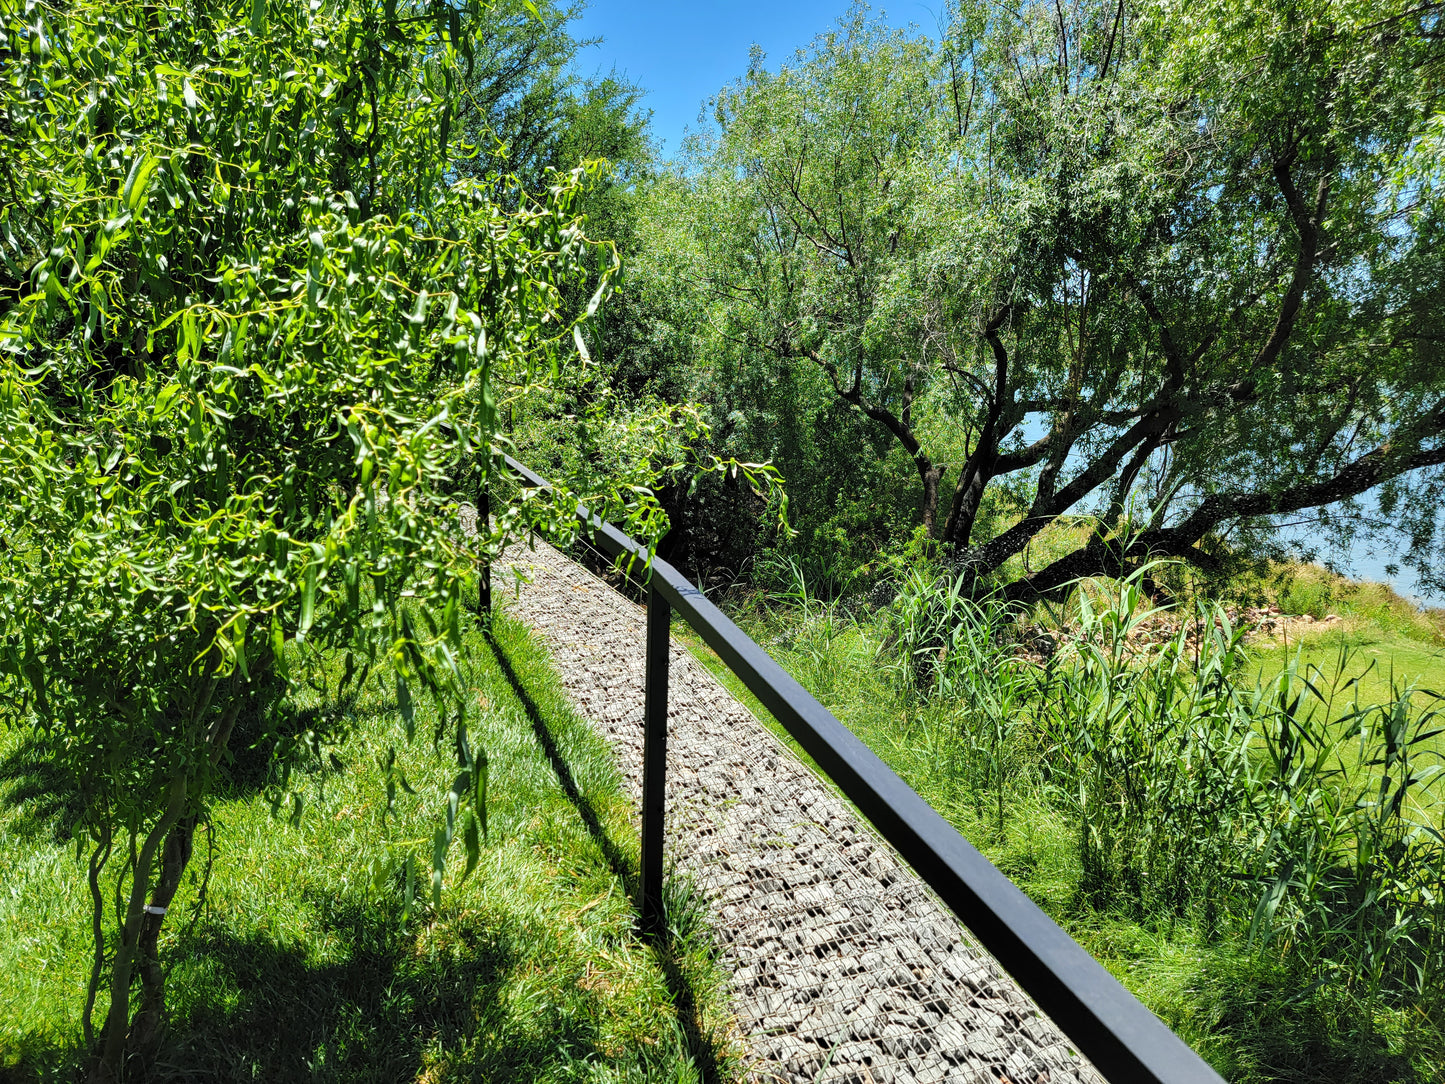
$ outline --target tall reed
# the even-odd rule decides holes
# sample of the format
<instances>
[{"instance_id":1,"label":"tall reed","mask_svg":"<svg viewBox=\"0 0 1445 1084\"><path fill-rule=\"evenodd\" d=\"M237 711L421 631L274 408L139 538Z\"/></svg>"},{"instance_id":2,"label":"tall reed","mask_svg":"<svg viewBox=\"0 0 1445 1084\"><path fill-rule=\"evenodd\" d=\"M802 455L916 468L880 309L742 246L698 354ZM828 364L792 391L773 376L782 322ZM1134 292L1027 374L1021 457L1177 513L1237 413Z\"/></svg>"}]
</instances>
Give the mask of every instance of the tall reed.
<instances>
[{"instance_id":1,"label":"tall reed","mask_svg":"<svg viewBox=\"0 0 1445 1084\"><path fill-rule=\"evenodd\" d=\"M932 577L915 569L906 577L888 613L886 641L893 646L896 682L931 703L937 753L946 769L956 775L971 794L979 820L983 820L985 803L990 806L996 834L1004 836L1009 792L1033 764L1027 707L1037 681L1014 643L1012 618L998 601L975 602L966 595L964 577Z\"/></svg>"},{"instance_id":2,"label":"tall reed","mask_svg":"<svg viewBox=\"0 0 1445 1084\"><path fill-rule=\"evenodd\" d=\"M1137 919L1158 912L1178 917L1198 904L1208 927L1215 927L1228 881L1226 856L1245 828L1241 822L1252 771L1253 720L1232 679L1244 662L1243 636L1218 606L1203 602L1160 644L1141 635L1160 613L1146 602L1136 575L1105 594L1079 592L1079 630L1046 665L1034 714L1045 739L1047 781L1077 827L1082 894L1093 906L1124 911Z\"/></svg>"},{"instance_id":3,"label":"tall reed","mask_svg":"<svg viewBox=\"0 0 1445 1084\"><path fill-rule=\"evenodd\" d=\"M1078 626L1047 661L1033 660L1017 648L1012 615L995 603L970 601L961 580L910 573L883 619L894 684L918 699L932 719L939 771L951 773L1004 835L1014 795L1039 787L1075 828L1080 903L1142 922L1192 920L1206 939L1234 938L1244 952L1285 973L1302 994L1324 989L1365 1028L1382 1006L1445 1019L1445 837L1441 826L1445 699L1397 684L1388 703L1359 705L1360 677L1346 653L1328 675L1295 659L1267 686L1251 680L1245 636L1220 605L1202 599L1173 614L1151 604L1140 587L1145 570L1119 583L1086 585L1077 594Z\"/></svg>"}]
</instances>

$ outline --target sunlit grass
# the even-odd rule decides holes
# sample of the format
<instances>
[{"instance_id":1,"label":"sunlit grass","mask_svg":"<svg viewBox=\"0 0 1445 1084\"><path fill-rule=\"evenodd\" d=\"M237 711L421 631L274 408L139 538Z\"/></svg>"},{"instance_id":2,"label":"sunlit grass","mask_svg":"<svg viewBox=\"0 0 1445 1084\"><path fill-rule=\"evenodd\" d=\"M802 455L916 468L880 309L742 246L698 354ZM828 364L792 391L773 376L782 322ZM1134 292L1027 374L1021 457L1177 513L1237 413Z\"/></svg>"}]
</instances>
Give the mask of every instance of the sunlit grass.
<instances>
[{"instance_id":1,"label":"sunlit grass","mask_svg":"<svg viewBox=\"0 0 1445 1084\"><path fill-rule=\"evenodd\" d=\"M870 617L855 619L816 601L750 596L733 617L814 695L1149 1006L1219 1068L1229 1080L1429 1081L1445 1063L1445 1022L1426 1018L1442 1008L1436 996L1399 1008L1351 993L1350 975L1310 979L1277 951L1259 951L1239 925L1211 928L1196 913L1149 909L1132 900L1100 901L1088 892L1080 857L1080 825L1063 811L1070 803L1040 766L1039 730L1030 720L1038 705L1023 704L1018 725L1010 727L1000 814L995 793L976 785L977 767L960 762L960 728L971 711L969 690L929 700L901 680L885 623ZM1363 708L1392 701L1407 682L1440 690L1438 649L1357 612L1305 638L1301 674L1317 663L1312 679L1326 696L1336 677L1341 629L1352 652L1345 675L1366 671L1371 658L1385 657L1355 685L1337 689L1329 715L1338 722L1357 702ZM1361 762L1355 745L1341 743L1341 792L1365 791L1381 767ZM1247 690L1260 678L1274 678L1285 663L1285 650L1259 644L1237 681ZM683 633L684 642L777 733L782 731L694 635ZM1413 789L1406 805L1415 812L1418 801L1439 802L1440 790L1430 784ZM1428 768L1439 738L1413 747L1414 766ZM1308 698L1305 706L1323 719L1323 707ZM1378 755L1380 736L1374 729L1370 757ZM1415 710L1430 706L1422 695Z\"/></svg>"},{"instance_id":2,"label":"sunlit grass","mask_svg":"<svg viewBox=\"0 0 1445 1084\"><path fill-rule=\"evenodd\" d=\"M1445 694L1445 646L1427 643L1381 628L1377 623L1360 620L1340 623L1340 627L1315 630L1254 645L1258 664L1257 677L1266 682L1273 680L1297 653L1303 667L1317 667L1329 680L1341 673L1354 681L1361 704L1381 703L1391 698L1393 688L1408 686Z\"/></svg>"}]
</instances>

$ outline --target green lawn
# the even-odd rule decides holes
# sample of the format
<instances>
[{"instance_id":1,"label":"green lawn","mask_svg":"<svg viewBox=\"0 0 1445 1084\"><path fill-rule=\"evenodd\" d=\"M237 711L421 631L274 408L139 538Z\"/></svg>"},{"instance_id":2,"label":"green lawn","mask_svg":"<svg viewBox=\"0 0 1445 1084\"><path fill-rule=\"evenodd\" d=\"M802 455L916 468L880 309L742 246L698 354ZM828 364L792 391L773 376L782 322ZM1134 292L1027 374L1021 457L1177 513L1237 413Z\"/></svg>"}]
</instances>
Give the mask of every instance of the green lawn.
<instances>
[{"instance_id":1,"label":"green lawn","mask_svg":"<svg viewBox=\"0 0 1445 1084\"><path fill-rule=\"evenodd\" d=\"M295 826L275 817L260 790L235 779L211 810L214 859L204 903L197 901L209 843L199 835L193 870L162 935L173 1027L154 1076L158 1080L385 1081L703 1081L733 1076L736 1056L718 970L699 912L682 901L672 907L672 933L657 944L638 937L629 892L638 845L612 755L593 730L570 713L542 649L516 623L500 618L494 647L476 633L468 641L468 682L480 713L473 730L490 759L489 838L472 878L459 886L453 869L439 910L424 904L403 922L398 878L387 875L385 857L410 845L426 863L435 816L454 771L451 751L430 748L431 724L419 704L416 741L407 746L396 711L379 692L353 706L340 769L316 770L306 779L309 807ZM67 1079L81 1057L80 1017L91 948L83 867L66 827L67 797L48 778L43 750L23 731L0 734L0 1081ZM384 838L380 818L386 795L378 760L392 743L416 795L397 794L397 814Z\"/></svg>"},{"instance_id":2,"label":"green lawn","mask_svg":"<svg viewBox=\"0 0 1445 1084\"><path fill-rule=\"evenodd\" d=\"M1298 652L1303 666L1316 666L1330 679L1340 672L1341 658L1345 658L1345 678L1357 677L1358 699L1361 704L1381 703L1392 699L1392 686L1402 689L1408 685L1445 694L1445 648L1385 629L1379 623L1366 620L1347 620L1335 628L1316 629L1287 641L1279 638L1258 643L1254 649L1259 662L1258 677L1267 682L1277 676L1288 660Z\"/></svg>"},{"instance_id":3,"label":"green lawn","mask_svg":"<svg viewBox=\"0 0 1445 1084\"><path fill-rule=\"evenodd\" d=\"M1410 690L1412 706L1417 712L1439 706L1438 694L1445 694L1445 647L1420 640L1367 618L1348 618L1333 628L1310 630L1301 635L1258 643L1254 650L1257 666L1252 679L1271 683L1293 659L1298 659L1297 672L1310 680L1329 701L1329 717L1344 726L1359 727L1358 709L1393 702ZM1418 769L1445 764L1445 732L1428 735L1442 728L1438 717L1423 724L1423 739L1412 747ZM1445 823L1445 803L1439 779L1420 792L1424 804L1411 800L1417 814ZM1340 752L1347 765L1359 770L1360 745L1348 740L1341 743ZM1378 763L1362 766L1378 779L1382 770ZM1378 723L1377 712L1370 715Z\"/></svg>"}]
</instances>

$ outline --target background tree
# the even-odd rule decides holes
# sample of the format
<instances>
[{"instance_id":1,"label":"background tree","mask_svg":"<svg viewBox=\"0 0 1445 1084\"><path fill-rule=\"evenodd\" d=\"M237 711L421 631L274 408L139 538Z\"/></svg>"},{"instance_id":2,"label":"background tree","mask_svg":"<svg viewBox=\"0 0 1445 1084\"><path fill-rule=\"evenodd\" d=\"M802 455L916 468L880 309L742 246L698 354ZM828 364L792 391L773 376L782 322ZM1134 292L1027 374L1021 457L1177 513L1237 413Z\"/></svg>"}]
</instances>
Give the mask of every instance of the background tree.
<instances>
[{"instance_id":1,"label":"background tree","mask_svg":"<svg viewBox=\"0 0 1445 1084\"><path fill-rule=\"evenodd\" d=\"M980 413L998 437L978 442L959 477L945 537L978 570L991 573L1059 515L1084 506L1100 516L1087 544L1007 588L1015 599L1054 589L1079 574L1119 571L1148 552L1176 555L1208 568L1224 535L1314 509L1330 522L1349 523L1354 501L1378 485L1386 512L1405 513L1410 560L1429 569L1434 515L1429 497L1445 455L1437 298L1445 280L1432 239L1441 221L1438 201L1419 201L1401 171L1440 106L1438 10L1427 6L1220 4L1106 9L1050 24L1039 6L997 25L981 44L979 81L988 102L985 164L1000 176L989 202L1014 226L1008 260L976 304L987 353L973 372L989 388ZM1024 519L990 540L971 537L974 494L1003 474L1036 469ZM1011 448L1004 441L1032 415L1041 429ZM1131 500L1148 509L1138 533L1127 530Z\"/></svg>"},{"instance_id":2,"label":"background tree","mask_svg":"<svg viewBox=\"0 0 1445 1084\"><path fill-rule=\"evenodd\" d=\"M770 73L758 52L745 79L724 90L715 103L720 130L693 137L687 165L649 185L640 203L637 254L624 271L628 303L647 316L632 355L632 371L646 373L663 393L697 397L714 405L713 429L724 449L765 453L789 477L796 523L818 570L866 561L873 549L907 536L918 497L898 486L899 469L915 475L924 493L936 494L940 472L914 434L911 406L926 377L912 341L900 331L888 292L900 269L917 255L918 236L910 217L917 198L911 159L928 137L933 61L923 43L876 26L856 12L848 25L817 40L818 61ZM710 513L697 508L692 529L710 534ZM723 501L717 511L730 522L738 520L731 502Z\"/></svg>"},{"instance_id":3,"label":"background tree","mask_svg":"<svg viewBox=\"0 0 1445 1084\"><path fill-rule=\"evenodd\" d=\"M804 396L829 395L853 409L912 460L915 519L961 563L1017 601L1052 592L1080 575L1123 572L1149 554L1172 554L1207 568L1287 517L1318 516L1339 536L1388 531L1429 584L1439 559L1432 491L1445 455L1439 320L1441 203L1431 164L1442 104L1439 5L1314 2L1266 6L1225 0L1208 4L960 5L941 44L879 28L861 9L773 76L760 64L719 98L717 135L668 189L653 248L658 278L677 267L698 316L685 325L722 413L748 415L759 386L792 382L783 360L804 359L821 375ZM1026 574L1009 562L1061 516L1086 513L1096 525L1087 540L1048 566ZM980 520L998 494L1019 502L1011 521ZM769 449L766 427L754 427L750 455Z\"/></svg>"},{"instance_id":4,"label":"background tree","mask_svg":"<svg viewBox=\"0 0 1445 1084\"><path fill-rule=\"evenodd\" d=\"M457 121L466 139L455 146L474 149L456 158L456 169L481 180L511 178L524 192L545 188L551 169L573 169L585 160L602 159L613 163L624 183L652 157L647 135L648 115L637 108L643 92L614 74L581 75L587 49L599 40L574 38L572 27L585 6L581 3L561 5L548 0L496 0L477 32L468 66L455 95ZM499 150L507 166L502 175L494 168L493 154Z\"/></svg>"},{"instance_id":5,"label":"background tree","mask_svg":"<svg viewBox=\"0 0 1445 1084\"><path fill-rule=\"evenodd\" d=\"M553 171L570 171L589 161L605 161L611 168L590 172L579 195L578 209L592 235L609 238L622 251L627 251L633 218L628 193L648 175L654 154L649 132L650 112L640 108L643 91L612 72L583 74L588 50L601 39L576 38L572 30L584 7L581 2L561 5L548 0L495 0L478 27L467 65L453 95L453 106L462 138L452 144L454 169L492 188L495 200L509 208L550 186ZM605 353L607 333L595 324L591 333ZM595 276L580 287L589 293L599 285Z\"/></svg>"}]
</instances>

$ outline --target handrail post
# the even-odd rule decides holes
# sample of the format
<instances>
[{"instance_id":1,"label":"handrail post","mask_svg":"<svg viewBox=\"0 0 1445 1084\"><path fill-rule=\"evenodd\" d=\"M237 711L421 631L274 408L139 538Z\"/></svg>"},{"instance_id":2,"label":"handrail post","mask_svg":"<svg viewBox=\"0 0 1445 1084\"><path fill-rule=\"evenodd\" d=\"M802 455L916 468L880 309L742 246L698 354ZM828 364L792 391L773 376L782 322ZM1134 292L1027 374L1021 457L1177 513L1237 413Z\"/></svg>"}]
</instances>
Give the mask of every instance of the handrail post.
<instances>
[{"instance_id":1,"label":"handrail post","mask_svg":"<svg viewBox=\"0 0 1445 1084\"><path fill-rule=\"evenodd\" d=\"M491 463L488 457L478 475L477 506L477 539L481 564L478 586L478 614L485 620L491 615L492 607L491 561L489 554L485 553L486 539L490 532L491 507L490 502L490 473Z\"/></svg>"},{"instance_id":2,"label":"handrail post","mask_svg":"<svg viewBox=\"0 0 1445 1084\"><path fill-rule=\"evenodd\" d=\"M640 910L642 929L652 933L661 932L664 922L662 896L668 706L668 691L671 606L654 581L649 585L646 627L646 642L642 803Z\"/></svg>"}]
</instances>

